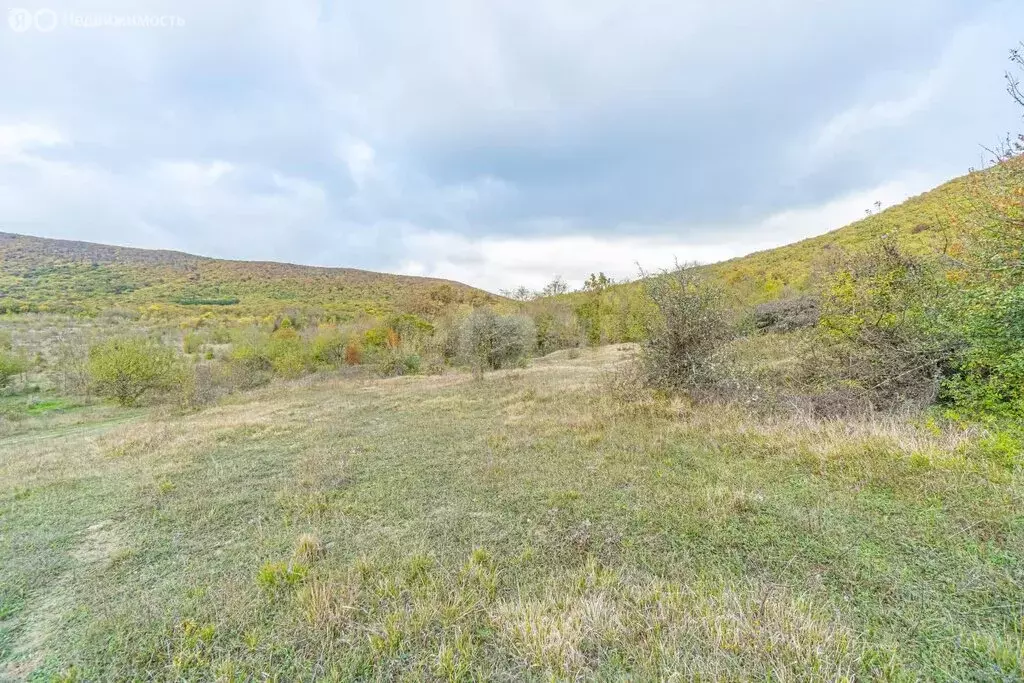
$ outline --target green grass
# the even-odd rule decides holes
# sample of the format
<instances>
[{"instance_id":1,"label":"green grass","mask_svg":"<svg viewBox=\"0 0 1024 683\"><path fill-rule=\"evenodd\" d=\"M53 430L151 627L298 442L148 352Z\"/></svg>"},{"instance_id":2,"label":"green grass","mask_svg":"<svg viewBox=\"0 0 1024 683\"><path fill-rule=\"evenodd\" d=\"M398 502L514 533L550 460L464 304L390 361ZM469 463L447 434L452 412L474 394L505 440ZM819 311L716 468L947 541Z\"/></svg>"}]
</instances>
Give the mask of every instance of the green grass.
<instances>
[{"instance_id":1,"label":"green grass","mask_svg":"<svg viewBox=\"0 0 1024 683\"><path fill-rule=\"evenodd\" d=\"M54 425L36 423L33 441L0 441L0 659L10 677L72 675L82 680L329 679L773 678L1018 679L1024 676L1024 523L1020 465L989 457L982 434L947 426L886 420L840 423L758 418L731 408L696 407L642 395L628 401L607 390L607 374L629 353L608 347L571 359L565 353L477 381L466 375L278 384L189 416L150 416L96 431L45 438Z\"/></svg>"},{"instance_id":2,"label":"green grass","mask_svg":"<svg viewBox=\"0 0 1024 683\"><path fill-rule=\"evenodd\" d=\"M9 421L15 421L31 417L41 416L53 412L68 412L81 407L81 403L60 397L32 393L28 394L0 396L0 418Z\"/></svg>"}]
</instances>

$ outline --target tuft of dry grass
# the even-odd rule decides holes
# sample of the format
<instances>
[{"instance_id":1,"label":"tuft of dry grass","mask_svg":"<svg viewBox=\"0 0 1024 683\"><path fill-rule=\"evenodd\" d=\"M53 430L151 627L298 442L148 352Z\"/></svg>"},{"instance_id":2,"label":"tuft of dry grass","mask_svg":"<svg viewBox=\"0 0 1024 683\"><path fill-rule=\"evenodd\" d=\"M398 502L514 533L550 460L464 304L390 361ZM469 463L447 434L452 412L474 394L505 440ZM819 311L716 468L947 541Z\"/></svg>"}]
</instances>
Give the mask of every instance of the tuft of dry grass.
<instances>
[{"instance_id":1,"label":"tuft of dry grass","mask_svg":"<svg viewBox=\"0 0 1024 683\"><path fill-rule=\"evenodd\" d=\"M318 536L312 533L305 533L300 535L297 541L294 553L294 557L298 560L306 563L310 563L322 557L326 553L326 548Z\"/></svg>"}]
</instances>

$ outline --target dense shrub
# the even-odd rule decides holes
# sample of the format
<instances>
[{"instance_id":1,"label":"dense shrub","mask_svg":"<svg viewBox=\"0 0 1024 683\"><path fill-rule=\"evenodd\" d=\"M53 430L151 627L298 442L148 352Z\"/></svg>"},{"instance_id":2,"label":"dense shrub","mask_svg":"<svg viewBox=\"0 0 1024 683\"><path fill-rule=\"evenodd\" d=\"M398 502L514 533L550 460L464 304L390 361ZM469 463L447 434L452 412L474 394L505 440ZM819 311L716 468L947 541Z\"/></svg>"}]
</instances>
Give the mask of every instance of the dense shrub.
<instances>
[{"instance_id":1,"label":"dense shrub","mask_svg":"<svg viewBox=\"0 0 1024 683\"><path fill-rule=\"evenodd\" d=\"M235 374L235 369L230 363L214 362L199 362L185 367L179 385L176 389L176 393L183 407L192 408L198 408L212 403L218 399L240 389L239 382L239 376Z\"/></svg>"},{"instance_id":2,"label":"dense shrub","mask_svg":"<svg viewBox=\"0 0 1024 683\"><path fill-rule=\"evenodd\" d=\"M426 341L425 349L429 358L435 359L442 365L455 361L460 353L460 334L462 319L449 315L435 321L433 335Z\"/></svg>"},{"instance_id":3,"label":"dense shrub","mask_svg":"<svg viewBox=\"0 0 1024 683\"><path fill-rule=\"evenodd\" d=\"M965 292L964 304L960 309L959 328L965 339L965 348L958 357L955 372L944 384L944 398L955 405L973 412L996 415L1003 414L1024 418L1024 285L1009 288L985 287Z\"/></svg>"},{"instance_id":4,"label":"dense shrub","mask_svg":"<svg viewBox=\"0 0 1024 683\"><path fill-rule=\"evenodd\" d=\"M365 331L363 335L362 342L363 347L368 350L381 349L387 348L391 343L390 335L391 331L388 327L378 326Z\"/></svg>"},{"instance_id":5,"label":"dense shrub","mask_svg":"<svg viewBox=\"0 0 1024 683\"><path fill-rule=\"evenodd\" d=\"M134 405L145 393L170 391L181 378L181 367L172 349L146 339L129 338L109 340L91 347L89 351L88 370L93 390L99 395L113 399L125 406Z\"/></svg>"},{"instance_id":6,"label":"dense shrub","mask_svg":"<svg viewBox=\"0 0 1024 683\"><path fill-rule=\"evenodd\" d=\"M734 336L734 328L720 290L690 267L679 267L674 270L649 279L647 283L648 291L660 314L652 321L642 348L641 359L647 382L654 387L673 390L688 389L707 386L714 381L715 359L724 344Z\"/></svg>"},{"instance_id":7,"label":"dense shrub","mask_svg":"<svg viewBox=\"0 0 1024 683\"><path fill-rule=\"evenodd\" d=\"M513 315L501 315L489 309L476 309L463 322L460 329L460 338L462 355L473 367L478 374L485 370L511 367L522 363L526 357L535 348L536 338L536 329L532 320L525 316Z\"/></svg>"},{"instance_id":8,"label":"dense shrub","mask_svg":"<svg viewBox=\"0 0 1024 683\"><path fill-rule=\"evenodd\" d=\"M955 356L963 343L949 323L949 290L934 263L906 254L894 241L886 239L867 252L850 258L828 278L823 292L819 344L809 362L808 371L818 383L844 387L849 394L877 409L891 410L901 406L922 407L936 400L943 377L948 375Z\"/></svg>"},{"instance_id":9,"label":"dense shrub","mask_svg":"<svg viewBox=\"0 0 1024 683\"><path fill-rule=\"evenodd\" d=\"M205 341L204 337L200 334L196 332L187 332L184 336L182 342L183 351L187 354L192 354L198 352L201 348Z\"/></svg>"},{"instance_id":10,"label":"dense shrub","mask_svg":"<svg viewBox=\"0 0 1024 683\"><path fill-rule=\"evenodd\" d=\"M269 336L255 328L238 331L228 359L228 372L232 379L232 383L239 389L250 389L267 383L273 378L273 366L270 353Z\"/></svg>"},{"instance_id":11,"label":"dense shrub","mask_svg":"<svg viewBox=\"0 0 1024 683\"><path fill-rule=\"evenodd\" d=\"M377 370L381 375L386 377L419 374L423 360L418 354L409 352L401 348L395 348L379 354L376 366Z\"/></svg>"},{"instance_id":12,"label":"dense shrub","mask_svg":"<svg viewBox=\"0 0 1024 683\"><path fill-rule=\"evenodd\" d=\"M966 225L953 225L957 231L966 235L966 244L946 249L950 266L949 277L955 284L953 326L965 341L965 348L958 357L954 376L947 381L944 390L944 399L967 411L1024 417L1024 157L1019 146L1007 150L1008 157L996 168L969 176L969 199L975 209L971 214L973 221Z\"/></svg>"},{"instance_id":13,"label":"dense shrub","mask_svg":"<svg viewBox=\"0 0 1024 683\"><path fill-rule=\"evenodd\" d=\"M434 328L433 324L426 320L416 315L407 313L393 316L389 319L385 326L388 330L392 330L397 335L399 340L412 343L432 335Z\"/></svg>"},{"instance_id":14,"label":"dense shrub","mask_svg":"<svg viewBox=\"0 0 1024 683\"><path fill-rule=\"evenodd\" d=\"M351 366L360 364L362 361L362 351L358 342L354 338L346 344L344 351L344 363Z\"/></svg>"}]
</instances>

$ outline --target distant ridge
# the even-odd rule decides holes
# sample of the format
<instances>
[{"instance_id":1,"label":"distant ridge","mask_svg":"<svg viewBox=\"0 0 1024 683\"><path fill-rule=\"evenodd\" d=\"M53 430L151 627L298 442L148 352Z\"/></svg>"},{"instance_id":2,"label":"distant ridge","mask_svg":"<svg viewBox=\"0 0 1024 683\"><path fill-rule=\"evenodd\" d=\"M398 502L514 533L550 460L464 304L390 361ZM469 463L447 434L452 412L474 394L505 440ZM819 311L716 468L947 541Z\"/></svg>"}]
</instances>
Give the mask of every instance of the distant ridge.
<instances>
[{"instance_id":1,"label":"distant ridge","mask_svg":"<svg viewBox=\"0 0 1024 683\"><path fill-rule=\"evenodd\" d=\"M194 314L197 309L216 305L218 312L241 316L266 316L288 309L298 309L313 315L349 319L363 315L379 315L414 309L428 310L461 303L472 305L501 299L494 295L455 281L375 272L361 269L311 266L277 262L218 259L169 250L135 248L0 232L0 313L46 311L77 314L95 314L111 308L134 310L147 314L169 317Z\"/></svg>"}]
</instances>

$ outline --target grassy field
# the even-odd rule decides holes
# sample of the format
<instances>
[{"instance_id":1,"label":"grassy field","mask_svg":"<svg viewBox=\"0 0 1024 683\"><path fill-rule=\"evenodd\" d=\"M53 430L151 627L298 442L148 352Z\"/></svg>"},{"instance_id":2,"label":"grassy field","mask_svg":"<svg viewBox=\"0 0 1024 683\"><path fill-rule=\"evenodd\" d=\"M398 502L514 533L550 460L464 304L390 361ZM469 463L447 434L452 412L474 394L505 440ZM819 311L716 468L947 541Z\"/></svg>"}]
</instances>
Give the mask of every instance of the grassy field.
<instances>
[{"instance_id":1,"label":"grassy field","mask_svg":"<svg viewBox=\"0 0 1024 683\"><path fill-rule=\"evenodd\" d=\"M66 411L41 411L0 441L0 678L223 680L702 678L840 679L849 678L1017 680L1024 677L1024 504L1021 475L983 432L889 418L848 422L758 418L729 408L697 407L640 393L623 397L611 379L633 352L628 347L604 347L573 358L564 352L477 380L466 374L388 379L332 378L275 384L199 412L178 416L89 405Z\"/></svg>"}]
</instances>

